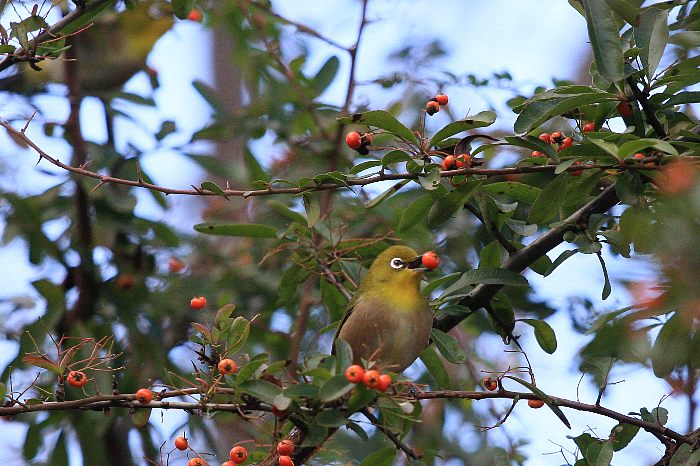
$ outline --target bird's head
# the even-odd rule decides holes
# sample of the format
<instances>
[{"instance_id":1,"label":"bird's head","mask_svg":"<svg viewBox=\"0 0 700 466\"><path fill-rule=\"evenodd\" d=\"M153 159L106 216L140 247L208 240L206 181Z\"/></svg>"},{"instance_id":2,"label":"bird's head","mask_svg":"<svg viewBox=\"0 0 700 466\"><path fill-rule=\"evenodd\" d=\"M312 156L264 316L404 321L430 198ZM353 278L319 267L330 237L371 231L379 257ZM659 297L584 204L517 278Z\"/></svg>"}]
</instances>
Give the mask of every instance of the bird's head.
<instances>
[{"instance_id":1,"label":"bird's head","mask_svg":"<svg viewBox=\"0 0 700 466\"><path fill-rule=\"evenodd\" d=\"M422 265L422 256L410 247L397 245L389 247L377 256L370 268L364 281L372 286L411 287L417 287L422 277L422 272L429 270Z\"/></svg>"}]
</instances>

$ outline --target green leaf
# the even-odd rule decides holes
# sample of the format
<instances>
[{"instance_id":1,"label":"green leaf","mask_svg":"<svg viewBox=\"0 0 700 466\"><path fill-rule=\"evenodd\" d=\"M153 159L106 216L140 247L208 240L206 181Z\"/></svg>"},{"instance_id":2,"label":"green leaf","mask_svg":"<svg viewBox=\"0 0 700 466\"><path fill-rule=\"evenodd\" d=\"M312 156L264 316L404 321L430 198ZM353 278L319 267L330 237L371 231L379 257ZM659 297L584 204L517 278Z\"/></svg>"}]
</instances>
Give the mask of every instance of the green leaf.
<instances>
[{"instance_id":1,"label":"green leaf","mask_svg":"<svg viewBox=\"0 0 700 466\"><path fill-rule=\"evenodd\" d=\"M325 427L336 428L344 425L348 423L348 419L344 414L337 410L333 409L323 410L316 416L314 420L317 424Z\"/></svg>"},{"instance_id":2,"label":"green leaf","mask_svg":"<svg viewBox=\"0 0 700 466\"><path fill-rule=\"evenodd\" d=\"M367 456L362 462L359 466L393 466L397 451L396 448L392 446L375 452Z\"/></svg>"},{"instance_id":3,"label":"green leaf","mask_svg":"<svg viewBox=\"0 0 700 466\"><path fill-rule=\"evenodd\" d=\"M307 226L312 229L320 217L320 204L316 196L309 194L303 194L303 204L306 211L307 217Z\"/></svg>"},{"instance_id":4,"label":"green leaf","mask_svg":"<svg viewBox=\"0 0 700 466\"><path fill-rule=\"evenodd\" d=\"M533 327L536 339L541 348L547 353L552 354L557 350L557 339L554 331L548 323L542 320L532 319L521 319L521 321Z\"/></svg>"},{"instance_id":5,"label":"green leaf","mask_svg":"<svg viewBox=\"0 0 700 466\"><path fill-rule=\"evenodd\" d=\"M271 210L279 215L299 224L303 225L307 223L306 218L301 214L297 212L292 210L284 204L276 200L269 200L267 205Z\"/></svg>"},{"instance_id":6,"label":"green leaf","mask_svg":"<svg viewBox=\"0 0 700 466\"><path fill-rule=\"evenodd\" d=\"M281 307L288 306L293 300L297 293L299 286L306 278L310 272L299 265L294 263L286 269L281 278L278 287L278 298L275 306Z\"/></svg>"},{"instance_id":7,"label":"green leaf","mask_svg":"<svg viewBox=\"0 0 700 466\"><path fill-rule=\"evenodd\" d=\"M435 328L431 329L431 338L442 355L450 362L454 364L462 364L466 358L466 354L455 338L440 330Z\"/></svg>"},{"instance_id":8,"label":"green leaf","mask_svg":"<svg viewBox=\"0 0 700 466\"><path fill-rule=\"evenodd\" d=\"M275 404L275 399L283 393L280 387L268 381L259 379L253 379L240 383L239 388L245 393L260 401L273 405Z\"/></svg>"},{"instance_id":9,"label":"green leaf","mask_svg":"<svg viewBox=\"0 0 700 466\"><path fill-rule=\"evenodd\" d=\"M431 347L427 347L420 353L419 357L426 367L433 378L438 389L443 390L449 390L451 387L449 376L444 366L442 361Z\"/></svg>"},{"instance_id":10,"label":"green leaf","mask_svg":"<svg viewBox=\"0 0 700 466\"><path fill-rule=\"evenodd\" d=\"M148 424L150 417L151 412L151 408L138 408L140 409L135 409L133 413L130 413L130 417L132 422L135 427L139 428L143 427Z\"/></svg>"},{"instance_id":11,"label":"green leaf","mask_svg":"<svg viewBox=\"0 0 700 466\"><path fill-rule=\"evenodd\" d=\"M548 395L534 385L522 379L512 376L504 376L504 377L515 381L523 385L528 388L531 392L539 397L543 401L547 404L547 405L562 422L567 427L571 429L570 423L559 407L553 402L551 400Z\"/></svg>"},{"instance_id":12,"label":"green leaf","mask_svg":"<svg viewBox=\"0 0 700 466\"><path fill-rule=\"evenodd\" d=\"M619 424L611 429L611 432L609 437L612 442L614 452L615 451L619 451L623 449L631 442L638 432L640 428L637 426L629 424Z\"/></svg>"},{"instance_id":13,"label":"green leaf","mask_svg":"<svg viewBox=\"0 0 700 466\"><path fill-rule=\"evenodd\" d=\"M319 387L311 384L305 383L300 383L298 384L292 385L284 390L284 395L290 398L295 399L299 399L303 398L314 399L318 397Z\"/></svg>"},{"instance_id":14,"label":"green leaf","mask_svg":"<svg viewBox=\"0 0 700 466\"><path fill-rule=\"evenodd\" d=\"M677 156L678 154L677 150L669 143L658 139L646 138L637 139L626 142L621 145L618 150L618 157L623 159L632 155L637 152L650 147L671 155Z\"/></svg>"},{"instance_id":15,"label":"green leaf","mask_svg":"<svg viewBox=\"0 0 700 466\"><path fill-rule=\"evenodd\" d=\"M561 194L565 192L568 176L568 174L561 174L549 183L542 191L531 207L527 219L528 223L533 224L542 224L548 221L558 214L559 210L564 203L565 197Z\"/></svg>"},{"instance_id":16,"label":"green leaf","mask_svg":"<svg viewBox=\"0 0 700 466\"><path fill-rule=\"evenodd\" d=\"M333 81L337 73L340 62L336 56L331 56L324 64L318 72L312 79L312 85L315 91L319 94L323 92Z\"/></svg>"},{"instance_id":17,"label":"green leaf","mask_svg":"<svg viewBox=\"0 0 700 466\"><path fill-rule=\"evenodd\" d=\"M543 141L533 136L506 136L505 139L509 145L526 148L535 151L539 151L551 158L557 163L559 160L558 155L552 144Z\"/></svg>"},{"instance_id":18,"label":"green leaf","mask_svg":"<svg viewBox=\"0 0 700 466\"><path fill-rule=\"evenodd\" d=\"M407 153L405 151L396 149L388 152L382 157L381 164L382 166L387 167L394 164L402 162L408 162L414 159Z\"/></svg>"},{"instance_id":19,"label":"green leaf","mask_svg":"<svg viewBox=\"0 0 700 466\"><path fill-rule=\"evenodd\" d=\"M228 196L226 195L224 190L215 183L211 181L206 181L201 183L201 188L202 190L211 192L217 194L221 195L227 199L228 199Z\"/></svg>"},{"instance_id":20,"label":"green leaf","mask_svg":"<svg viewBox=\"0 0 700 466\"><path fill-rule=\"evenodd\" d=\"M527 286L528 282L525 277L508 269L498 268L484 267L465 272L460 278L443 293L444 297L449 290L455 291L468 285L483 284L493 284L519 286Z\"/></svg>"},{"instance_id":21,"label":"green leaf","mask_svg":"<svg viewBox=\"0 0 700 466\"><path fill-rule=\"evenodd\" d=\"M328 403L338 399L350 392L355 386L355 384L348 382L344 374L339 374L330 378L324 382L319 391L319 400L324 403Z\"/></svg>"},{"instance_id":22,"label":"green leaf","mask_svg":"<svg viewBox=\"0 0 700 466\"><path fill-rule=\"evenodd\" d=\"M634 32L635 42L637 46L642 48L641 61L646 70L647 77L651 79L655 72L662 58L669 37L668 22L668 11L654 8L647 8L641 13L639 26L634 28Z\"/></svg>"},{"instance_id":23,"label":"green leaf","mask_svg":"<svg viewBox=\"0 0 700 466\"><path fill-rule=\"evenodd\" d=\"M25 364L34 366L46 369L57 374L58 375L62 375L62 371L54 362L43 356L29 355L24 355L22 358L22 362Z\"/></svg>"},{"instance_id":24,"label":"green leaf","mask_svg":"<svg viewBox=\"0 0 700 466\"><path fill-rule=\"evenodd\" d=\"M346 424L347 428L352 431L356 434L365 442L369 441L369 437L365 430L358 424L354 422L350 421Z\"/></svg>"},{"instance_id":25,"label":"green leaf","mask_svg":"<svg viewBox=\"0 0 700 466\"><path fill-rule=\"evenodd\" d=\"M215 316L215 322L217 326L222 326L222 323L226 320L228 320L235 309L235 304L226 304L218 310Z\"/></svg>"},{"instance_id":26,"label":"green leaf","mask_svg":"<svg viewBox=\"0 0 700 466\"><path fill-rule=\"evenodd\" d=\"M526 104L522 111L518 116L514 125L514 131L519 134L526 133L538 127L551 118L568 112L582 106L607 101L618 100L615 95L588 88L588 92L577 94L567 97L554 97L548 100L540 100L532 101Z\"/></svg>"},{"instance_id":27,"label":"green leaf","mask_svg":"<svg viewBox=\"0 0 700 466\"><path fill-rule=\"evenodd\" d=\"M675 34L669 38L669 42L675 45L688 48L700 46L700 32L696 31L686 31Z\"/></svg>"},{"instance_id":28,"label":"green leaf","mask_svg":"<svg viewBox=\"0 0 700 466\"><path fill-rule=\"evenodd\" d=\"M609 296L611 292L611 286L608 273L602 254L598 253L597 256L601 265L602 270L604 275L604 286L601 295L602 300L606 300ZM599 242L594 244L600 244Z\"/></svg>"},{"instance_id":29,"label":"green leaf","mask_svg":"<svg viewBox=\"0 0 700 466\"><path fill-rule=\"evenodd\" d=\"M584 6L589 37L598 71L602 77L614 83L625 79L623 52L617 23L613 12L604 0L582 0Z\"/></svg>"},{"instance_id":30,"label":"green leaf","mask_svg":"<svg viewBox=\"0 0 700 466\"><path fill-rule=\"evenodd\" d=\"M495 240L490 243L482 248L479 254L480 261L479 262L479 268L496 268L500 267L502 259L502 250L499 241Z\"/></svg>"},{"instance_id":31,"label":"green leaf","mask_svg":"<svg viewBox=\"0 0 700 466\"><path fill-rule=\"evenodd\" d=\"M437 199L430 209L428 215L428 224L432 227L440 225L448 220L455 214L462 209L467 201L473 194L475 190L482 182L482 180L472 180L465 183Z\"/></svg>"},{"instance_id":32,"label":"green leaf","mask_svg":"<svg viewBox=\"0 0 700 466\"><path fill-rule=\"evenodd\" d=\"M600 443L596 442L590 444L586 450L584 455L590 466L610 466L613 455L613 447L611 441L608 441Z\"/></svg>"},{"instance_id":33,"label":"green leaf","mask_svg":"<svg viewBox=\"0 0 700 466\"><path fill-rule=\"evenodd\" d=\"M636 26L639 20L638 16L640 12L640 8L637 4L641 2L632 2L629 0L605 0L609 7L630 25Z\"/></svg>"},{"instance_id":34,"label":"green leaf","mask_svg":"<svg viewBox=\"0 0 700 466\"><path fill-rule=\"evenodd\" d=\"M398 232L406 231L412 227L422 223L427 217L430 209L434 202L433 196L429 194L420 197L413 201L403 212L399 221L397 229Z\"/></svg>"},{"instance_id":35,"label":"green leaf","mask_svg":"<svg viewBox=\"0 0 700 466\"><path fill-rule=\"evenodd\" d=\"M517 201L533 204L542 191L539 188L518 182L512 182L504 181L482 185L482 189L492 195L503 195Z\"/></svg>"},{"instance_id":36,"label":"green leaf","mask_svg":"<svg viewBox=\"0 0 700 466\"><path fill-rule=\"evenodd\" d=\"M391 114L382 110L375 110L362 113L358 113L347 117L338 118L338 121L345 124L358 124L376 127L387 131L410 143L418 144L417 138L412 131L401 123Z\"/></svg>"},{"instance_id":37,"label":"green leaf","mask_svg":"<svg viewBox=\"0 0 700 466\"><path fill-rule=\"evenodd\" d=\"M371 200L366 204L366 208L370 209L380 204L390 197L397 193L401 189L411 180L402 180Z\"/></svg>"},{"instance_id":38,"label":"green leaf","mask_svg":"<svg viewBox=\"0 0 700 466\"><path fill-rule=\"evenodd\" d=\"M225 333L228 354L233 354L245 344L249 335L250 329L250 322L245 317L239 316L233 320L230 328Z\"/></svg>"},{"instance_id":39,"label":"green leaf","mask_svg":"<svg viewBox=\"0 0 700 466\"><path fill-rule=\"evenodd\" d=\"M259 224L235 224L213 223L201 223L194 226L195 230L201 233L216 235L234 236L241 237L275 238L277 233L277 229L271 226Z\"/></svg>"},{"instance_id":40,"label":"green leaf","mask_svg":"<svg viewBox=\"0 0 700 466\"><path fill-rule=\"evenodd\" d=\"M680 367L686 363L688 359L688 350L690 346L690 329L688 325L678 313L675 313L662 327L653 345L651 357L652 367L655 375L660 378L668 376L675 368Z\"/></svg>"},{"instance_id":41,"label":"green leaf","mask_svg":"<svg viewBox=\"0 0 700 466\"><path fill-rule=\"evenodd\" d=\"M458 133L476 128L489 126L495 122L497 116L495 112L489 111L482 111L475 115L471 116L467 116L462 119L450 123L435 133L431 139L429 145L431 147L437 146L443 140Z\"/></svg>"},{"instance_id":42,"label":"green leaf","mask_svg":"<svg viewBox=\"0 0 700 466\"><path fill-rule=\"evenodd\" d=\"M673 455L671 462L669 466L697 466L700 462L700 449L693 450L692 446L685 443L679 446L679 447Z\"/></svg>"},{"instance_id":43,"label":"green leaf","mask_svg":"<svg viewBox=\"0 0 700 466\"><path fill-rule=\"evenodd\" d=\"M250 150L246 148L244 151L244 155L243 159L247 172L249 181L265 181L269 180L269 176L265 172L261 165Z\"/></svg>"}]
</instances>

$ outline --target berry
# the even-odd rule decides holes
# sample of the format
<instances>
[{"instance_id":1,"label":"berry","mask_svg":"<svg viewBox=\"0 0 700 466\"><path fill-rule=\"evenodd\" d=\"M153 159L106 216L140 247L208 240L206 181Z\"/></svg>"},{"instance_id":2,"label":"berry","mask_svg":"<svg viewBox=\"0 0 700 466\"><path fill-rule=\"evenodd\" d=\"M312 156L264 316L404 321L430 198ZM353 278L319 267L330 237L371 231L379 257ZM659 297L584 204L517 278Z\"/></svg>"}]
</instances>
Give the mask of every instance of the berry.
<instances>
[{"instance_id":1,"label":"berry","mask_svg":"<svg viewBox=\"0 0 700 466\"><path fill-rule=\"evenodd\" d=\"M190 304L192 309L195 310L199 310L205 307L207 302L205 297L201 296L200 297L196 297L191 300Z\"/></svg>"},{"instance_id":2,"label":"berry","mask_svg":"<svg viewBox=\"0 0 700 466\"><path fill-rule=\"evenodd\" d=\"M187 449L189 445L188 444L188 440L184 437L180 436L182 437L177 437L174 442L176 448L179 450L183 451Z\"/></svg>"},{"instance_id":3,"label":"berry","mask_svg":"<svg viewBox=\"0 0 700 466\"><path fill-rule=\"evenodd\" d=\"M350 365L346 370L345 375L348 382L353 383L358 383L363 381L364 379L365 372L362 366L358 365Z\"/></svg>"},{"instance_id":4,"label":"berry","mask_svg":"<svg viewBox=\"0 0 700 466\"><path fill-rule=\"evenodd\" d=\"M355 131L351 132L346 135L346 143L351 149L355 150L359 149L362 145L362 141L361 140L362 138L359 132Z\"/></svg>"},{"instance_id":5,"label":"berry","mask_svg":"<svg viewBox=\"0 0 700 466\"><path fill-rule=\"evenodd\" d=\"M371 145L373 140L373 136L372 133L366 132L368 133L364 133L361 138L361 143L363 146L370 145Z\"/></svg>"},{"instance_id":6,"label":"berry","mask_svg":"<svg viewBox=\"0 0 700 466\"><path fill-rule=\"evenodd\" d=\"M448 104L448 96L444 94L439 94L435 97L435 101L440 105L443 106Z\"/></svg>"},{"instance_id":7,"label":"berry","mask_svg":"<svg viewBox=\"0 0 700 466\"><path fill-rule=\"evenodd\" d=\"M470 166L470 155L467 153L459 155L458 155L455 161L457 168L461 168L464 166Z\"/></svg>"},{"instance_id":8,"label":"berry","mask_svg":"<svg viewBox=\"0 0 700 466\"><path fill-rule=\"evenodd\" d=\"M545 142L549 143L553 142L551 140L551 135L548 133L544 133L538 136L539 139Z\"/></svg>"},{"instance_id":9,"label":"berry","mask_svg":"<svg viewBox=\"0 0 700 466\"><path fill-rule=\"evenodd\" d=\"M528 402L528 406L529 406L534 409L538 409L545 405L544 401L543 401L539 399L529 399Z\"/></svg>"},{"instance_id":10,"label":"berry","mask_svg":"<svg viewBox=\"0 0 700 466\"><path fill-rule=\"evenodd\" d=\"M186 265L185 264L185 263L174 257L170 257L168 261L168 268L171 273L178 273L184 269Z\"/></svg>"},{"instance_id":11,"label":"berry","mask_svg":"<svg viewBox=\"0 0 700 466\"><path fill-rule=\"evenodd\" d=\"M287 415L288 411L289 410L281 410L276 407L273 405L271 408L271 412L275 417L279 418L283 418Z\"/></svg>"},{"instance_id":12,"label":"berry","mask_svg":"<svg viewBox=\"0 0 700 466\"><path fill-rule=\"evenodd\" d=\"M592 122L588 122L583 125L582 130L583 133L586 133L595 131L595 124Z\"/></svg>"},{"instance_id":13,"label":"berry","mask_svg":"<svg viewBox=\"0 0 700 466\"><path fill-rule=\"evenodd\" d=\"M221 464L223 465L220 466L234 466L235 464L235 463L229 460L228 460Z\"/></svg>"},{"instance_id":14,"label":"berry","mask_svg":"<svg viewBox=\"0 0 700 466\"><path fill-rule=\"evenodd\" d=\"M219 373L226 375L227 374L235 374L238 368L236 362L228 358L220 360L217 366Z\"/></svg>"},{"instance_id":15,"label":"berry","mask_svg":"<svg viewBox=\"0 0 700 466\"><path fill-rule=\"evenodd\" d=\"M294 466L294 463L290 456L282 455L281 457L280 455L278 462L279 466Z\"/></svg>"},{"instance_id":16,"label":"berry","mask_svg":"<svg viewBox=\"0 0 700 466\"><path fill-rule=\"evenodd\" d=\"M88 381L88 378L84 372L80 371L70 371L67 378L68 383L73 387L78 388L85 386Z\"/></svg>"},{"instance_id":17,"label":"berry","mask_svg":"<svg viewBox=\"0 0 700 466\"><path fill-rule=\"evenodd\" d=\"M566 137L559 145L557 152L559 152L572 146L573 144L573 139L570 137Z\"/></svg>"},{"instance_id":18,"label":"berry","mask_svg":"<svg viewBox=\"0 0 700 466\"><path fill-rule=\"evenodd\" d=\"M143 404L149 404L152 400L153 395L151 391L149 389L143 388L137 391L135 395L135 399L140 403Z\"/></svg>"},{"instance_id":19,"label":"berry","mask_svg":"<svg viewBox=\"0 0 700 466\"><path fill-rule=\"evenodd\" d=\"M624 118L632 118L633 116L633 109L631 103L627 101L622 101L616 107L619 114Z\"/></svg>"},{"instance_id":20,"label":"berry","mask_svg":"<svg viewBox=\"0 0 700 466\"><path fill-rule=\"evenodd\" d=\"M495 391L498 387L498 381L490 377L487 377L483 379L482 383L485 388L490 391Z\"/></svg>"},{"instance_id":21,"label":"berry","mask_svg":"<svg viewBox=\"0 0 700 466\"><path fill-rule=\"evenodd\" d=\"M193 458L188 461L187 466L208 466L208 463L201 458Z\"/></svg>"},{"instance_id":22,"label":"berry","mask_svg":"<svg viewBox=\"0 0 700 466\"><path fill-rule=\"evenodd\" d=\"M550 143L554 143L561 144L565 137L562 132L555 132L550 135Z\"/></svg>"},{"instance_id":23,"label":"berry","mask_svg":"<svg viewBox=\"0 0 700 466\"><path fill-rule=\"evenodd\" d=\"M186 19L197 22L201 22L203 17L201 11L195 8L191 10Z\"/></svg>"},{"instance_id":24,"label":"berry","mask_svg":"<svg viewBox=\"0 0 700 466\"><path fill-rule=\"evenodd\" d=\"M427 114L431 116L440 111L440 106L437 101L428 101L425 107L425 110Z\"/></svg>"},{"instance_id":25,"label":"berry","mask_svg":"<svg viewBox=\"0 0 700 466\"><path fill-rule=\"evenodd\" d=\"M430 270L432 270L438 267L440 263L440 258L436 253L432 251L428 251L423 254L421 258L421 262L424 267Z\"/></svg>"},{"instance_id":26,"label":"berry","mask_svg":"<svg viewBox=\"0 0 700 466\"><path fill-rule=\"evenodd\" d=\"M294 450L294 445L292 441L288 440L284 440L280 442L279 442L277 446L277 452L282 456L287 456L291 455Z\"/></svg>"},{"instance_id":27,"label":"berry","mask_svg":"<svg viewBox=\"0 0 700 466\"><path fill-rule=\"evenodd\" d=\"M455 158L453 155L449 155L444 158L444 159L442 163L442 167L441 167L443 171L446 171L454 169L456 167L456 163Z\"/></svg>"},{"instance_id":28,"label":"berry","mask_svg":"<svg viewBox=\"0 0 700 466\"><path fill-rule=\"evenodd\" d=\"M379 384L380 373L376 370L369 370L365 372L363 379L364 384L369 388L377 388Z\"/></svg>"},{"instance_id":29,"label":"berry","mask_svg":"<svg viewBox=\"0 0 700 466\"><path fill-rule=\"evenodd\" d=\"M134 285L135 281L134 277L130 274L119 274L116 279L116 285L119 289L123 290L127 290L131 289Z\"/></svg>"},{"instance_id":30,"label":"berry","mask_svg":"<svg viewBox=\"0 0 700 466\"><path fill-rule=\"evenodd\" d=\"M533 151L531 155L531 156L536 158L540 158L544 157L544 154L542 152L538 151Z\"/></svg>"},{"instance_id":31,"label":"berry","mask_svg":"<svg viewBox=\"0 0 700 466\"><path fill-rule=\"evenodd\" d=\"M573 170L575 171L570 171L571 176L580 176L583 172L583 170ZM579 162L573 162L575 163L571 165L581 165L581 163Z\"/></svg>"},{"instance_id":32,"label":"berry","mask_svg":"<svg viewBox=\"0 0 700 466\"><path fill-rule=\"evenodd\" d=\"M233 447L230 451L229 455L232 462L236 464L240 464L246 461L248 454L246 448L240 445L238 445Z\"/></svg>"},{"instance_id":33,"label":"berry","mask_svg":"<svg viewBox=\"0 0 700 466\"><path fill-rule=\"evenodd\" d=\"M642 153L635 153L633 156L634 159L644 159L646 156Z\"/></svg>"},{"instance_id":34,"label":"berry","mask_svg":"<svg viewBox=\"0 0 700 466\"><path fill-rule=\"evenodd\" d=\"M379 378L379 383L377 387L377 390L381 392L386 392L386 391L389 387L390 386L392 381L390 376L387 374L381 374Z\"/></svg>"}]
</instances>

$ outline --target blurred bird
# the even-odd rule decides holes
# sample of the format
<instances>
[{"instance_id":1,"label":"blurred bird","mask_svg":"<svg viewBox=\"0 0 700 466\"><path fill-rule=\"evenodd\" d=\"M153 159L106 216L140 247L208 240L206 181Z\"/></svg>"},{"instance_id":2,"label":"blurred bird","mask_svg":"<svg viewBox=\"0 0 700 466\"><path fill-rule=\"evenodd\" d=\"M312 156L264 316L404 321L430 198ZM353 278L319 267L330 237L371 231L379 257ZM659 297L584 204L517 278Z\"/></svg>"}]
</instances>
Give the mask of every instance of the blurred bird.
<instances>
[{"instance_id":1,"label":"blurred bird","mask_svg":"<svg viewBox=\"0 0 700 466\"><path fill-rule=\"evenodd\" d=\"M106 95L120 90L124 83L139 71L146 69L146 60L155 43L173 24L173 14L167 11L167 2L156 0L137 2L133 8L118 12L105 12L98 15L93 25L75 34L69 39L75 55L78 75L83 92L89 95ZM0 80L0 90L29 94L44 91L48 83L63 83L65 79L65 60L52 58L41 61L37 64L41 71L32 68L26 63L17 64L17 73Z\"/></svg>"},{"instance_id":2,"label":"blurred bird","mask_svg":"<svg viewBox=\"0 0 700 466\"><path fill-rule=\"evenodd\" d=\"M433 321L433 315L426 301L420 292L419 285L424 271L429 269L423 267L422 258L415 250L405 246L391 246L380 254L371 265L367 273L348 305L347 311L336 332L333 345L335 351L335 340L340 339L346 341L352 349L354 362L361 365L361 359L376 361L382 370L401 372L413 363L423 349L428 345Z\"/></svg>"}]
</instances>

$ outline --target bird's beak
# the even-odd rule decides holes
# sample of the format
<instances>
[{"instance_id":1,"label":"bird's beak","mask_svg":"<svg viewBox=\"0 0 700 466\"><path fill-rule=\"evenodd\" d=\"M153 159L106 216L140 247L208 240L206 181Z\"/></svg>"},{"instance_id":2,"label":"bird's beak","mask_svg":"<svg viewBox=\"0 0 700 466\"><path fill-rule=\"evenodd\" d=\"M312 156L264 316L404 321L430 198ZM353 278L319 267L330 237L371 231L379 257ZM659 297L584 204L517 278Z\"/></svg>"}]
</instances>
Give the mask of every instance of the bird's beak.
<instances>
[{"instance_id":1,"label":"bird's beak","mask_svg":"<svg viewBox=\"0 0 700 466\"><path fill-rule=\"evenodd\" d=\"M418 256L412 260L408 263L407 268L410 269L417 271L428 271L430 270L422 266L422 256Z\"/></svg>"}]
</instances>

